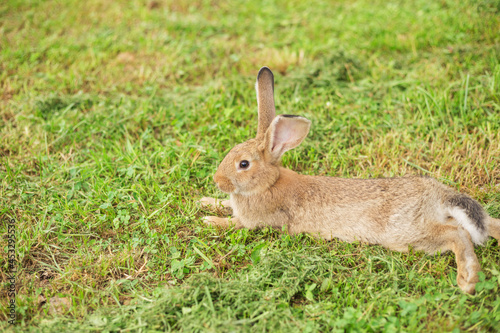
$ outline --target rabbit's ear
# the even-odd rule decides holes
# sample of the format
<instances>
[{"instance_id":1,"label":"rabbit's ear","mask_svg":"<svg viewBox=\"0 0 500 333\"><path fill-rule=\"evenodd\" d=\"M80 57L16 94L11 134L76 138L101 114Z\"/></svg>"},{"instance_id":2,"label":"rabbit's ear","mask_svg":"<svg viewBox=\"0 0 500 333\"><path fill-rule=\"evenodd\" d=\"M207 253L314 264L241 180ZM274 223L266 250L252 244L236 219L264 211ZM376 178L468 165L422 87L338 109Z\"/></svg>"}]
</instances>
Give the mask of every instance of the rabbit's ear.
<instances>
[{"instance_id":1,"label":"rabbit's ear","mask_svg":"<svg viewBox=\"0 0 500 333\"><path fill-rule=\"evenodd\" d=\"M285 152L298 146L304 139L307 135L309 131L311 123L309 120L303 117L290 115L279 115L273 120L266 133L265 141L264 142L267 156L268 155L272 163L278 161Z\"/></svg>"},{"instance_id":2,"label":"rabbit's ear","mask_svg":"<svg viewBox=\"0 0 500 333\"><path fill-rule=\"evenodd\" d=\"M274 77L272 71L267 67L262 67L259 71L257 78L256 87L258 106L258 123L257 138L263 138L268 128L275 116L274 91Z\"/></svg>"}]
</instances>

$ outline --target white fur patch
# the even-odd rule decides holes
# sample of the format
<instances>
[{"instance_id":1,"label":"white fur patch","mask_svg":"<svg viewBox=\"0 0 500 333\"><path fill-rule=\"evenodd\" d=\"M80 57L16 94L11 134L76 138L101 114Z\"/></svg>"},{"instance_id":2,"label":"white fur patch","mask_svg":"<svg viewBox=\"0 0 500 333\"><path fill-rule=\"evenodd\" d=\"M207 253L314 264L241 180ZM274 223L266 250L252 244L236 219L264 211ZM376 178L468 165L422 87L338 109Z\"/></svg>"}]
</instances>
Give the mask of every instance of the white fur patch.
<instances>
[{"instance_id":1,"label":"white fur patch","mask_svg":"<svg viewBox=\"0 0 500 333\"><path fill-rule=\"evenodd\" d=\"M467 215L464 210L458 207L454 207L452 208L448 208L449 215L453 217L458 223L462 227L469 232L473 243L480 245L487 239L487 235L481 233L473 223Z\"/></svg>"}]
</instances>

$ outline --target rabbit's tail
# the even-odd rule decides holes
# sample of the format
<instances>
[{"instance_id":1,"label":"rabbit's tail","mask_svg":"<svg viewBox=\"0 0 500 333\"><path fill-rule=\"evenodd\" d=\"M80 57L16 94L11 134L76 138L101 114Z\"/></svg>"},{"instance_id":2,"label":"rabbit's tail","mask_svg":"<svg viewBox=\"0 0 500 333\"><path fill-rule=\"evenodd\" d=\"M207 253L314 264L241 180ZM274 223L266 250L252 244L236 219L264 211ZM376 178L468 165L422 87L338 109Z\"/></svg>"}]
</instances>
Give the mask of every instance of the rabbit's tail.
<instances>
[{"instance_id":1,"label":"rabbit's tail","mask_svg":"<svg viewBox=\"0 0 500 333\"><path fill-rule=\"evenodd\" d=\"M485 242L489 235L488 231L490 222L489 219L491 219L480 204L476 201L468 196L463 194L457 194L448 199L447 204L447 213L457 221L459 225L468 231L474 244L481 245Z\"/></svg>"}]
</instances>

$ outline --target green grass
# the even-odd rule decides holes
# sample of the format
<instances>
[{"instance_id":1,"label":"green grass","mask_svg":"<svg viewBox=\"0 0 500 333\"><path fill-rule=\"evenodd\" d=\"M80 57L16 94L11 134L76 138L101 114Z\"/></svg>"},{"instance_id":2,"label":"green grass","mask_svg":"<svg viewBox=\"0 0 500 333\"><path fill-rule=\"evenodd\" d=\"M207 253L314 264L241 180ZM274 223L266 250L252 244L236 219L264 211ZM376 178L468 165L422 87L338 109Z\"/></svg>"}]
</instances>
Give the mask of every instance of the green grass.
<instances>
[{"instance_id":1,"label":"green grass","mask_svg":"<svg viewBox=\"0 0 500 333\"><path fill-rule=\"evenodd\" d=\"M0 233L6 235L8 218L17 220L17 329L28 331L163 331L440 331L492 331L500 327L500 248L494 239L476 250L483 272L476 296L463 295L457 287L454 255L428 256L418 252L403 254L360 243L325 242L306 235L293 237L270 230L221 230L205 226L200 218L211 213L195 205L201 196L223 197L210 179L229 148L256 134L255 75L264 64L275 71L277 112L303 115L313 121L312 131L301 147L285 155L283 165L306 174L367 178L428 174L478 199L493 217L500 215L500 1L468 1L261 1L29 1L9 0L0 4ZM0 329L7 329L6 257L0 256ZM69 299L71 308L56 312L49 311L50 299ZM5 251L8 242L2 235L0 246Z\"/></svg>"}]
</instances>

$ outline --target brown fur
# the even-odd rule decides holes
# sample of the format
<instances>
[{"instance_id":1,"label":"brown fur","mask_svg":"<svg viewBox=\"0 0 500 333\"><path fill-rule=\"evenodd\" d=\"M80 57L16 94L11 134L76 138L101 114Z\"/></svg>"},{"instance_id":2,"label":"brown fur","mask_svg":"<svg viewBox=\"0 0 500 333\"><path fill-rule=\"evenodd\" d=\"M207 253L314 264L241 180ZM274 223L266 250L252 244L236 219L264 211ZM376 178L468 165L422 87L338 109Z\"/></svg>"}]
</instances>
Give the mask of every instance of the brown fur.
<instances>
[{"instance_id":1,"label":"brown fur","mask_svg":"<svg viewBox=\"0 0 500 333\"><path fill-rule=\"evenodd\" d=\"M283 153L299 145L308 133L311 121L299 116L274 115L273 78L271 71L265 67L259 71L256 87L259 107L259 126L257 137L234 147L223 160L214 176L214 180L222 191L230 194L230 200L221 202L211 198L201 199L203 205L220 205L233 208L233 218L205 217L205 223L225 227L233 225L237 228L254 228L270 226L281 230L284 226L291 234L306 232L325 239L337 238L349 242L357 240L380 245L396 251L407 251L409 245L428 253L451 251L455 252L457 263L457 283L464 292L473 293L480 269L479 263L474 252L474 243L481 244L490 235L500 240L500 220L489 217L481 206L474 200L428 177L412 177L381 179L349 179L301 175L280 166L280 160ZM249 161L249 167L242 167L241 161Z\"/></svg>"},{"instance_id":2,"label":"brown fur","mask_svg":"<svg viewBox=\"0 0 500 333\"><path fill-rule=\"evenodd\" d=\"M259 138L263 136L275 116L274 91L274 77L271 71L267 68L262 68L259 72L257 79L256 87L258 104L258 126L257 137Z\"/></svg>"}]
</instances>

